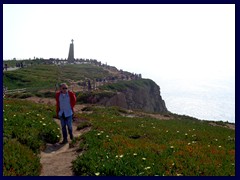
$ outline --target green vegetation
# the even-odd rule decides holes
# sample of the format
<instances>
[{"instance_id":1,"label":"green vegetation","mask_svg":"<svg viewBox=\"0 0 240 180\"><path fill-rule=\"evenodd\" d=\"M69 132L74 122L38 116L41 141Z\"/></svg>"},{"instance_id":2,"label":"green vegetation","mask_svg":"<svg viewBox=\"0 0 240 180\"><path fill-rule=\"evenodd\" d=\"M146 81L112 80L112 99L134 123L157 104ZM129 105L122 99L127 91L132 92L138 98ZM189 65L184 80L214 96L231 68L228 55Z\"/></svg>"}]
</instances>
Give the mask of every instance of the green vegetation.
<instances>
[{"instance_id":1,"label":"green vegetation","mask_svg":"<svg viewBox=\"0 0 240 180\"><path fill-rule=\"evenodd\" d=\"M40 150L44 149L46 143L57 143L60 139L60 130L58 126L52 119L55 114L55 109L53 106L43 105L33 103L26 101L14 99L5 99L4 102L3 116L4 120L3 134L4 140L4 164L3 162L4 170L4 175L39 175L40 163L39 159L38 154Z\"/></svg>"},{"instance_id":2,"label":"green vegetation","mask_svg":"<svg viewBox=\"0 0 240 180\"><path fill-rule=\"evenodd\" d=\"M110 98L117 94L115 92L107 91L98 91L96 92L84 92L78 93L77 98L77 102L82 103L94 103L98 102L102 99L108 97L106 98Z\"/></svg>"},{"instance_id":3,"label":"green vegetation","mask_svg":"<svg viewBox=\"0 0 240 180\"><path fill-rule=\"evenodd\" d=\"M31 91L37 91L48 88L55 89L55 84L58 83L65 82L69 83L71 79L75 81L85 80L85 78L92 79L105 77L109 75L108 71L106 71L100 67L88 64L81 64L77 65L66 65L62 66L52 65L36 65L27 67L13 71L8 71L4 72L3 81L4 86L6 86L10 89L23 88L27 88Z\"/></svg>"},{"instance_id":4,"label":"green vegetation","mask_svg":"<svg viewBox=\"0 0 240 180\"><path fill-rule=\"evenodd\" d=\"M222 127L214 127L205 122L193 119L186 116L176 116L176 119L168 120L160 120L146 117L136 118L129 118L121 116L118 108L92 108L93 114L82 114L81 117L85 119L89 119L92 125L92 130L81 137L82 141L79 148L86 151L73 162L73 169L76 175L107 176L120 176L124 175L139 176L153 176L157 175L162 176L235 176L235 131Z\"/></svg>"},{"instance_id":5,"label":"green vegetation","mask_svg":"<svg viewBox=\"0 0 240 180\"><path fill-rule=\"evenodd\" d=\"M155 82L149 79L137 79L139 80L127 81L120 81L117 83L107 84L100 87L100 89L104 90L121 91L126 90L128 88L134 89L138 89L138 88L146 86L152 88L154 86Z\"/></svg>"}]
</instances>

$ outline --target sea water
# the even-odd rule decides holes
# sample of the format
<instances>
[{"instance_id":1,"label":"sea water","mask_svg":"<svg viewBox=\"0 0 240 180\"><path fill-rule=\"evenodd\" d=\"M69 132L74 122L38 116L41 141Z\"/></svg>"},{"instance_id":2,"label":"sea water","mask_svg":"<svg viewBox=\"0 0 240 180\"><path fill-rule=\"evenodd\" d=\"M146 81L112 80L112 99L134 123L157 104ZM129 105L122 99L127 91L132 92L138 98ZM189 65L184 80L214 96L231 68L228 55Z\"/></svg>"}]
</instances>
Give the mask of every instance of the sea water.
<instances>
[{"instance_id":1,"label":"sea water","mask_svg":"<svg viewBox=\"0 0 240 180\"><path fill-rule=\"evenodd\" d=\"M161 89L161 95L164 100L169 111L173 112L173 113L192 116L202 120L225 121L235 123L235 78L223 78L221 79L215 79L210 80L206 79L203 81L195 80L197 81L190 81L182 79L175 79L161 80L157 81L157 82Z\"/></svg>"}]
</instances>

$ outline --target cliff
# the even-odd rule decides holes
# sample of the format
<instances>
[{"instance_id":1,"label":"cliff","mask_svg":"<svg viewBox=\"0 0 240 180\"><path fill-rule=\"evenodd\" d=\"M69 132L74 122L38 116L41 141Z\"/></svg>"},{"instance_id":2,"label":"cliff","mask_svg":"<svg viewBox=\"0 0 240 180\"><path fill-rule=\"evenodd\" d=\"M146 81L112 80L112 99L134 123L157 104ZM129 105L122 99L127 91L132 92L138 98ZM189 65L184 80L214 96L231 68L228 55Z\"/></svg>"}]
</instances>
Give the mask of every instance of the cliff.
<instances>
[{"instance_id":1,"label":"cliff","mask_svg":"<svg viewBox=\"0 0 240 180\"><path fill-rule=\"evenodd\" d=\"M141 110L147 112L165 113L168 112L165 103L160 94L160 87L153 81L149 79L138 79L140 80L126 81L121 81L116 83L105 85L101 87L101 92L95 93L90 93L83 95L83 94L78 97L78 100L84 103L92 103L100 105L109 106L117 106L128 109L135 110Z\"/></svg>"}]
</instances>

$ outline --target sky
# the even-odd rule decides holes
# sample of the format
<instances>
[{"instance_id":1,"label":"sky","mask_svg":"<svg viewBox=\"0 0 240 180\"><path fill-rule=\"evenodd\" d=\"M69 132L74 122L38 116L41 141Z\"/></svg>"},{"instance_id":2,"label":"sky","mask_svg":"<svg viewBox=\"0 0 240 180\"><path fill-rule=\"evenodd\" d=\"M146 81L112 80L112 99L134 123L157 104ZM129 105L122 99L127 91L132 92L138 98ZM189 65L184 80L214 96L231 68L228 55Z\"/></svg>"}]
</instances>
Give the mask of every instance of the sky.
<instances>
[{"instance_id":1,"label":"sky","mask_svg":"<svg viewBox=\"0 0 240 180\"><path fill-rule=\"evenodd\" d=\"M45 5L3 4L3 59L27 59L36 57L43 58L67 58L70 44L72 38L74 41L74 54L75 58L97 59L97 60L127 71L137 73L141 73L143 77L152 79L160 86L162 98L168 100L174 97L173 94L179 95L181 91L185 93L199 91L199 87L202 89L200 93L208 93L204 89L204 83L207 87L211 84L210 90L219 89L219 85L213 86L211 85L219 81L222 90L221 93L230 96L233 102L235 98L235 4L189 4L185 5L181 4L138 4L104 5L80 4L74 5L66 4L62 5L50 4ZM174 110L179 109L175 106Z\"/></svg>"}]
</instances>

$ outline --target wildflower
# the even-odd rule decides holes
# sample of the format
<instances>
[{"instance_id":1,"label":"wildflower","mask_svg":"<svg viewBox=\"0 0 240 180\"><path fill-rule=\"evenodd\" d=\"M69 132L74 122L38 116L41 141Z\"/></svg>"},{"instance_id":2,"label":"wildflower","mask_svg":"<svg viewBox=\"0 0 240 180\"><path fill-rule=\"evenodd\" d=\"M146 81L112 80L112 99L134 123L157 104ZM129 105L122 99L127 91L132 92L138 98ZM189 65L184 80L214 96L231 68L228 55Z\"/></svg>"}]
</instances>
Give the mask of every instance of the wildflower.
<instances>
[{"instance_id":1,"label":"wildflower","mask_svg":"<svg viewBox=\"0 0 240 180\"><path fill-rule=\"evenodd\" d=\"M124 156L122 155L118 156L121 158Z\"/></svg>"},{"instance_id":2,"label":"wildflower","mask_svg":"<svg viewBox=\"0 0 240 180\"><path fill-rule=\"evenodd\" d=\"M101 174L98 172L94 174L97 176L99 176Z\"/></svg>"},{"instance_id":3,"label":"wildflower","mask_svg":"<svg viewBox=\"0 0 240 180\"><path fill-rule=\"evenodd\" d=\"M29 115L29 113L25 113L28 115Z\"/></svg>"},{"instance_id":4,"label":"wildflower","mask_svg":"<svg viewBox=\"0 0 240 180\"><path fill-rule=\"evenodd\" d=\"M60 128L56 128L59 130L60 130Z\"/></svg>"},{"instance_id":5,"label":"wildflower","mask_svg":"<svg viewBox=\"0 0 240 180\"><path fill-rule=\"evenodd\" d=\"M186 136L189 134L185 133L185 137Z\"/></svg>"},{"instance_id":6,"label":"wildflower","mask_svg":"<svg viewBox=\"0 0 240 180\"><path fill-rule=\"evenodd\" d=\"M153 128L155 128L154 126Z\"/></svg>"},{"instance_id":7,"label":"wildflower","mask_svg":"<svg viewBox=\"0 0 240 180\"><path fill-rule=\"evenodd\" d=\"M135 156L137 156L137 153L132 154Z\"/></svg>"},{"instance_id":8,"label":"wildflower","mask_svg":"<svg viewBox=\"0 0 240 180\"><path fill-rule=\"evenodd\" d=\"M61 136L57 135L58 138Z\"/></svg>"},{"instance_id":9,"label":"wildflower","mask_svg":"<svg viewBox=\"0 0 240 180\"><path fill-rule=\"evenodd\" d=\"M215 141L218 141L218 139L215 139Z\"/></svg>"},{"instance_id":10,"label":"wildflower","mask_svg":"<svg viewBox=\"0 0 240 180\"><path fill-rule=\"evenodd\" d=\"M192 130L195 131L195 129Z\"/></svg>"},{"instance_id":11,"label":"wildflower","mask_svg":"<svg viewBox=\"0 0 240 180\"><path fill-rule=\"evenodd\" d=\"M177 176L184 176L181 174L177 174Z\"/></svg>"},{"instance_id":12,"label":"wildflower","mask_svg":"<svg viewBox=\"0 0 240 180\"><path fill-rule=\"evenodd\" d=\"M146 159L147 158L143 158L141 159L145 161Z\"/></svg>"},{"instance_id":13,"label":"wildflower","mask_svg":"<svg viewBox=\"0 0 240 180\"><path fill-rule=\"evenodd\" d=\"M173 147L175 146L170 146L171 149L175 148Z\"/></svg>"},{"instance_id":14,"label":"wildflower","mask_svg":"<svg viewBox=\"0 0 240 180\"><path fill-rule=\"evenodd\" d=\"M42 121L39 122L42 123Z\"/></svg>"},{"instance_id":15,"label":"wildflower","mask_svg":"<svg viewBox=\"0 0 240 180\"><path fill-rule=\"evenodd\" d=\"M168 130L165 131L168 132Z\"/></svg>"},{"instance_id":16,"label":"wildflower","mask_svg":"<svg viewBox=\"0 0 240 180\"><path fill-rule=\"evenodd\" d=\"M100 133L96 134L99 136L102 134Z\"/></svg>"},{"instance_id":17,"label":"wildflower","mask_svg":"<svg viewBox=\"0 0 240 180\"><path fill-rule=\"evenodd\" d=\"M191 143L188 143L188 145L191 145Z\"/></svg>"},{"instance_id":18,"label":"wildflower","mask_svg":"<svg viewBox=\"0 0 240 180\"><path fill-rule=\"evenodd\" d=\"M221 146L218 147L221 148Z\"/></svg>"},{"instance_id":19,"label":"wildflower","mask_svg":"<svg viewBox=\"0 0 240 180\"><path fill-rule=\"evenodd\" d=\"M193 134L192 137L195 137L196 135L197 134Z\"/></svg>"},{"instance_id":20,"label":"wildflower","mask_svg":"<svg viewBox=\"0 0 240 180\"><path fill-rule=\"evenodd\" d=\"M191 132L191 130L188 131Z\"/></svg>"},{"instance_id":21,"label":"wildflower","mask_svg":"<svg viewBox=\"0 0 240 180\"><path fill-rule=\"evenodd\" d=\"M43 123L43 127L44 126L47 124Z\"/></svg>"},{"instance_id":22,"label":"wildflower","mask_svg":"<svg viewBox=\"0 0 240 180\"><path fill-rule=\"evenodd\" d=\"M210 147L210 145L207 146Z\"/></svg>"},{"instance_id":23,"label":"wildflower","mask_svg":"<svg viewBox=\"0 0 240 180\"><path fill-rule=\"evenodd\" d=\"M179 133L179 131L176 132Z\"/></svg>"},{"instance_id":24,"label":"wildflower","mask_svg":"<svg viewBox=\"0 0 240 180\"><path fill-rule=\"evenodd\" d=\"M17 115L14 114L13 116L15 117Z\"/></svg>"},{"instance_id":25,"label":"wildflower","mask_svg":"<svg viewBox=\"0 0 240 180\"><path fill-rule=\"evenodd\" d=\"M39 116L39 114L36 115Z\"/></svg>"},{"instance_id":26,"label":"wildflower","mask_svg":"<svg viewBox=\"0 0 240 180\"><path fill-rule=\"evenodd\" d=\"M43 121L45 118L42 118Z\"/></svg>"},{"instance_id":27,"label":"wildflower","mask_svg":"<svg viewBox=\"0 0 240 180\"><path fill-rule=\"evenodd\" d=\"M176 164L172 163L172 167L173 166Z\"/></svg>"},{"instance_id":28,"label":"wildflower","mask_svg":"<svg viewBox=\"0 0 240 180\"><path fill-rule=\"evenodd\" d=\"M7 121L7 118L4 118L4 121Z\"/></svg>"},{"instance_id":29,"label":"wildflower","mask_svg":"<svg viewBox=\"0 0 240 180\"><path fill-rule=\"evenodd\" d=\"M147 168L143 168L146 170L150 169L152 167L145 167Z\"/></svg>"},{"instance_id":30,"label":"wildflower","mask_svg":"<svg viewBox=\"0 0 240 180\"><path fill-rule=\"evenodd\" d=\"M116 158L118 158L118 155L116 155Z\"/></svg>"},{"instance_id":31,"label":"wildflower","mask_svg":"<svg viewBox=\"0 0 240 180\"><path fill-rule=\"evenodd\" d=\"M101 131L101 133L104 133L104 131Z\"/></svg>"},{"instance_id":32,"label":"wildflower","mask_svg":"<svg viewBox=\"0 0 240 180\"><path fill-rule=\"evenodd\" d=\"M196 142L197 141L192 141L192 144L195 144Z\"/></svg>"},{"instance_id":33,"label":"wildflower","mask_svg":"<svg viewBox=\"0 0 240 180\"><path fill-rule=\"evenodd\" d=\"M107 138L110 136L106 135Z\"/></svg>"}]
</instances>

